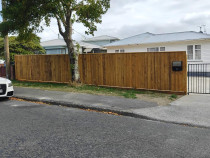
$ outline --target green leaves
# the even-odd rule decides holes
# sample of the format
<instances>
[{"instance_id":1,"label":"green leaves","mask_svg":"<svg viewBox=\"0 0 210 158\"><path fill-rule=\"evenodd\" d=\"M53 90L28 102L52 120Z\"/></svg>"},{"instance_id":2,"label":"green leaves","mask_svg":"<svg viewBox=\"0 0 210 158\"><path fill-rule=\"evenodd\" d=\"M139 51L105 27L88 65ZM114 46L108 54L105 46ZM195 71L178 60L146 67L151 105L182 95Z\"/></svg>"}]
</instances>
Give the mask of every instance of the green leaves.
<instances>
[{"instance_id":1,"label":"green leaves","mask_svg":"<svg viewBox=\"0 0 210 158\"><path fill-rule=\"evenodd\" d=\"M97 29L96 23L102 23L102 15L105 14L110 7L110 0L3 0L7 3L6 7L2 12L3 16L8 20L0 23L0 32L2 36L8 34L18 34L21 39L25 39L30 40L33 33L35 33L43 31L42 24L49 26L52 18L55 18L57 21L59 33L62 35L65 41L68 48L68 52L71 63L75 63L72 54L75 54L74 49L72 35L73 29L72 25L76 22L81 23L87 28L86 34L92 34L92 36ZM21 52L25 54L32 52L28 49L16 48L16 54ZM75 77L73 67L71 70L73 79Z\"/></svg>"},{"instance_id":2,"label":"green leaves","mask_svg":"<svg viewBox=\"0 0 210 158\"><path fill-rule=\"evenodd\" d=\"M92 34L93 36L94 31L96 31L97 30L96 23L101 23L102 21L102 15L105 14L110 7L110 0L96 0L98 1L92 0L84 0L77 4L75 11L76 11L77 19L76 21L82 23L83 23L84 26L88 28L88 31L86 31L86 34Z\"/></svg>"},{"instance_id":3,"label":"green leaves","mask_svg":"<svg viewBox=\"0 0 210 158\"><path fill-rule=\"evenodd\" d=\"M44 31L40 25L42 21L49 27L51 18L55 18L58 17L62 25L62 27L66 27L64 32L68 30L68 26L69 21L72 22L76 22L83 23L86 28L87 26L87 34L93 34L97 30L96 23L100 23L102 22L101 18L103 14L105 14L110 7L110 0L6 0L6 8L1 12L7 20L7 22L2 22L0 25L0 31L3 36L7 33L14 34L18 33L19 34L29 34Z\"/></svg>"},{"instance_id":4,"label":"green leaves","mask_svg":"<svg viewBox=\"0 0 210 158\"><path fill-rule=\"evenodd\" d=\"M40 38L34 35L34 37L32 39L28 40L24 40L19 37L17 37L13 36L9 37L10 45L9 50L10 48L10 53L11 61L14 61L14 56L16 55L23 54L25 55L38 53L41 54L45 53L45 51L41 45L40 44ZM3 58L4 58L4 39L2 38L0 38L0 57Z\"/></svg>"}]
</instances>

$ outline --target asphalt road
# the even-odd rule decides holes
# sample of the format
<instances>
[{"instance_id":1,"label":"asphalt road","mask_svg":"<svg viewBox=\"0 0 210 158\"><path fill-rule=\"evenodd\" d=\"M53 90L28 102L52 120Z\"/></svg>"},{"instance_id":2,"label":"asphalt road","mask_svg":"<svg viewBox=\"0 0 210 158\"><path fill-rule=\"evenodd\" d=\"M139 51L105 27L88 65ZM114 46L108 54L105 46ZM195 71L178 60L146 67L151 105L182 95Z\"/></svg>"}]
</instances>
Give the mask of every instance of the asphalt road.
<instances>
[{"instance_id":1,"label":"asphalt road","mask_svg":"<svg viewBox=\"0 0 210 158\"><path fill-rule=\"evenodd\" d=\"M33 103L14 101L0 101L0 158L9 157L31 157L29 158L37 157L57 157L62 158L66 157L71 158L78 157L88 157L92 158L97 157L105 157L109 158L116 157L127 157L154 158L177 158L181 157L188 158L210 157L210 129L204 129L151 121L143 120L136 118L121 116L117 116L94 112L85 111L77 109L68 108L55 106L43 105Z\"/></svg>"}]
</instances>

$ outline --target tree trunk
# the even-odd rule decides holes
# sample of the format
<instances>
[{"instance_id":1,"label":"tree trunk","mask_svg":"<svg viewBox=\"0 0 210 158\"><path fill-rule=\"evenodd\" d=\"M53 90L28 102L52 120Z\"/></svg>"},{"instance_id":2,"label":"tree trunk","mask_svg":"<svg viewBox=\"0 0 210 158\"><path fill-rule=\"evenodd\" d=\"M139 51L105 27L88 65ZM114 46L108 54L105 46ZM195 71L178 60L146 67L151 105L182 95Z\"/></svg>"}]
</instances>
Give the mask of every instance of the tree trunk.
<instances>
[{"instance_id":1,"label":"tree trunk","mask_svg":"<svg viewBox=\"0 0 210 158\"><path fill-rule=\"evenodd\" d=\"M70 64L70 66L71 72L70 72L72 76L72 82L79 82L79 77L80 79L79 75L78 66L78 52L74 50L74 45L72 37L72 24L70 21L70 25L68 29L67 27L68 31L65 31L64 35L63 37L67 45L69 58Z\"/></svg>"},{"instance_id":2,"label":"tree trunk","mask_svg":"<svg viewBox=\"0 0 210 158\"><path fill-rule=\"evenodd\" d=\"M9 79L11 79L11 74L10 67L11 69L10 65L10 61L9 46L9 41L8 36L7 34L4 38L4 43L5 55L6 69L6 77Z\"/></svg>"},{"instance_id":3,"label":"tree trunk","mask_svg":"<svg viewBox=\"0 0 210 158\"><path fill-rule=\"evenodd\" d=\"M70 71L72 78L71 82L72 80L72 82L75 81L76 81L75 75L76 77L75 72L75 58L74 47L72 39L68 38L69 39L64 39L67 45L69 58L70 64Z\"/></svg>"},{"instance_id":4,"label":"tree trunk","mask_svg":"<svg viewBox=\"0 0 210 158\"><path fill-rule=\"evenodd\" d=\"M8 34L7 32L4 38L4 49L5 55L6 69L6 76L9 80L11 78L11 74L10 69L11 68L10 65L10 60L9 45L9 41ZM6 3L5 5L5 0L2 0L2 8L3 10L6 6L5 7ZM3 20L5 23L6 20L3 16Z\"/></svg>"},{"instance_id":5,"label":"tree trunk","mask_svg":"<svg viewBox=\"0 0 210 158\"><path fill-rule=\"evenodd\" d=\"M76 52L74 50L74 45L72 37L72 32L73 28L72 27L71 15L71 11L70 9L66 15L66 20L61 21L61 18L58 17L60 16L56 16L57 21L60 34L61 34L64 39L64 40L66 43L68 50L69 59L70 63L70 72L72 77L71 82L77 81L76 82L80 81L79 80L78 65L78 56ZM62 30L62 22L65 29L65 31Z\"/></svg>"}]
</instances>

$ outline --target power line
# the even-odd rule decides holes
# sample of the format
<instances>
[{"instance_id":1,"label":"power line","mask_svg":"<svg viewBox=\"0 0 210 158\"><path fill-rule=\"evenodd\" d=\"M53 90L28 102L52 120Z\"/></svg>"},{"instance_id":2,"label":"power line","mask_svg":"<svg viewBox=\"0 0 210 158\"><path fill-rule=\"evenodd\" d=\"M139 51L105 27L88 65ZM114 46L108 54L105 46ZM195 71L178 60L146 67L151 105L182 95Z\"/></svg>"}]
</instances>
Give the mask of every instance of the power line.
<instances>
[{"instance_id":1,"label":"power line","mask_svg":"<svg viewBox=\"0 0 210 158\"><path fill-rule=\"evenodd\" d=\"M77 31L74 29L72 30L74 31L80 35L85 39L87 39L87 37L81 33Z\"/></svg>"},{"instance_id":2,"label":"power line","mask_svg":"<svg viewBox=\"0 0 210 158\"><path fill-rule=\"evenodd\" d=\"M87 39L87 37L81 33L77 31L74 29L72 30L77 33L83 37L85 39ZM54 30L49 27L49 28L54 34L58 35L59 38L59 34L61 34L54 31Z\"/></svg>"}]
</instances>

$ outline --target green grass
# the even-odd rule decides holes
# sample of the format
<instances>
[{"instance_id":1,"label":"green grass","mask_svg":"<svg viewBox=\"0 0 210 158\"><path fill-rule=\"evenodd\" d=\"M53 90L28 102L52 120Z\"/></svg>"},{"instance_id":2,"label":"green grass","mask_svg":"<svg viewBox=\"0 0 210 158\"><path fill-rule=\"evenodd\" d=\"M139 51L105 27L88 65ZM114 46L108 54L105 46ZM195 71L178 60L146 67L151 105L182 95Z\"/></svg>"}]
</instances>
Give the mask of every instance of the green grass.
<instances>
[{"instance_id":1,"label":"green grass","mask_svg":"<svg viewBox=\"0 0 210 158\"><path fill-rule=\"evenodd\" d=\"M13 85L17 87L26 87L42 89L57 91L76 92L81 93L96 94L103 95L122 96L126 98L130 98L135 99L137 98L136 94L146 94L150 96L151 97L164 97L168 96L167 94L159 93L148 91L143 91L131 89L125 89L113 88L101 87L84 85L80 84L74 85L63 84L51 83L47 83L29 82L24 82L13 80ZM169 95L169 99L174 99L178 96L175 95L171 95L170 97Z\"/></svg>"},{"instance_id":2,"label":"green grass","mask_svg":"<svg viewBox=\"0 0 210 158\"><path fill-rule=\"evenodd\" d=\"M34 87L47 88L67 88L68 86L67 84L53 83L45 83L31 82L25 82L13 80L12 82L14 86L23 87L32 87L36 88Z\"/></svg>"},{"instance_id":3,"label":"green grass","mask_svg":"<svg viewBox=\"0 0 210 158\"><path fill-rule=\"evenodd\" d=\"M174 100L178 98L178 96L174 94L173 94L171 95L170 95L169 99Z\"/></svg>"}]
</instances>

